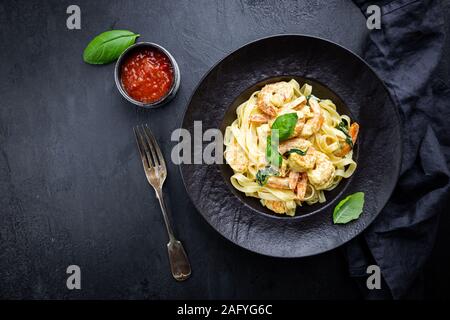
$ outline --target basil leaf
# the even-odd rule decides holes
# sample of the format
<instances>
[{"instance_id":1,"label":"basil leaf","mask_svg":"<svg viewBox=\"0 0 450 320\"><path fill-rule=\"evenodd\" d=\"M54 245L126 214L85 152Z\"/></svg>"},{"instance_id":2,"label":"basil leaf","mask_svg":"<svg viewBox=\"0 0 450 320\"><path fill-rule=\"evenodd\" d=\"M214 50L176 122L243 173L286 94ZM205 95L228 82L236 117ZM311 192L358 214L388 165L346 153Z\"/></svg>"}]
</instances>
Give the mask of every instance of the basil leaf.
<instances>
[{"instance_id":1,"label":"basil leaf","mask_svg":"<svg viewBox=\"0 0 450 320\"><path fill-rule=\"evenodd\" d=\"M341 123L340 124L344 127L348 129L349 125L349 124L346 119L341 119Z\"/></svg>"},{"instance_id":2,"label":"basil leaf","mask_svg":"<svg viewBox=\"0 0 450 320\"><path fill-rule=\"evenodd\" d=\"M294 148L292 149L291 149L284 154L287 154L288 155L292 153L296 153L302 156L305 156L306 155L309 148L308 148L304 151L303 151L299 149Z\"/></svg>"},{"instance_id":3,"label":"basil leaf","mask_svg":"<svg viewBox=\"0 0 450 320\"><path fill-rule=\"evenodd\" d=\"M83 53L83 59L86 63L93 64L106 64L115 60L130 46L135 43L136 39L141 35L125 30L109 30L98 35L88 44Z\"/></svg>"},{"instance_id":4,"label":"basil leaf","mask_svg":"<svg viewBox=\"0 0 450 320\"><path fill-rule=\"evenodd\" d=\"M358 219L363 210L364 202L364 192L358 192L348 196L339 202L334 209L333 214L333 222L336 224L345 224L353 220Z\"/></svg>"},{"instance_id":5,"label":"basil leaf","mask_svg":"<svg viewBox=\"0 0 450 320\"><path fill-rule=\"evenodd\" d=\"M346 121L342 120L336 127L337 129L341 131L345 134L348 135L348 125Z\"/></svg>"},{"instance_id":6,"label":"basil leaf","mask_svg":"<svg viewBox=\"0 0 450 320\"><path fill-rule=\"evenodd\" d=\"M285 140L289 138L292 134L297 123L298 117L296 113L288 113L290 114L285 114L278 117L277 118L272 125L272 130L278 130L279 134L279 141Z\"/></svg>"},{"instance_id":7,"label":"basil leaf","mask_svg":"<svg viewBox=\"0 0 450 320\"><path fill-rule=\"evenodd\" d=\"M347 121L343 120L336 126L337 129L341 131L346 135L346 139L345 140L348 145L352 148L353 148L353 142L351 137L348 131L348 125Z\"/></svg>"},{"instance_id":8,"label":"basil leaf","mask_svg":"<svg viewBox=\"0 0 450 320\"><path fill-rule=\"evenodd\" d=\"M279 172L273 168L269 166L268 167L258 170L257 175L256 173L256 178L259 184L262 186L267 183L269 177L271 176L275 176L279 174Z\"/></svg>"},{"instance_id":9,"label":"basil leaf","mask_svg":"<svg viewBox=\"0 0 450 320\"><path fill-rule=\"evenodd\" d=\"M270 134L267 138L266 151L266 158L268 162L276 167L280 167L282 163L282 157L278 151L276 145L272 146L272 137ZM275 132L271 132L274 136L278 134L276 130Z\"/></svg>"},{"instance_id":10,"label":"basil leaf","mask_svg":"<svg viewBox=\"0 0 450 320\"><path fill-rule=\"evenodd\" d=\"M353 142L351 138L352 137L347 136L345 141L346 141L347 144L352 148L353 148Z\"/></svg>"}]
</instances>

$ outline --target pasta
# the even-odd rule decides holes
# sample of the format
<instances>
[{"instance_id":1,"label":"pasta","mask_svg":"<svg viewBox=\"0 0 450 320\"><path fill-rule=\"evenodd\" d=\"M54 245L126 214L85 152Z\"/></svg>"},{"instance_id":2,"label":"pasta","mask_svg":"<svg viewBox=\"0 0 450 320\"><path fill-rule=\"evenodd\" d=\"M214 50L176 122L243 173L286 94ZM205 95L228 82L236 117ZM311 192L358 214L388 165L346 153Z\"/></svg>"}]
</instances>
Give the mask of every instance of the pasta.
<instances>
[{"instance_id":1,"label":"pasta","mask_svg":"<svg viewBox=\"0 0 450 320\"><path fill-rule=\"evenodd\" d=\"M297 206L326 201L326 192L335 188L343 178L349 178L356 170L356 162L352 159L353 149L360 126L346 115L341 115L336 111L336 107L331 100L321 100L312 94L312 87L306 83L300 88L298 82L292 79L288 82L279 82L266 85L259 91L254 92L249 98L236 109L237 119L226 129L224 138L225 150L224 154L226 161L234 171L230 181L234 187L248 196L259 198L262 204L276 213L294 216Z\"/></svg>"}]
</instances>

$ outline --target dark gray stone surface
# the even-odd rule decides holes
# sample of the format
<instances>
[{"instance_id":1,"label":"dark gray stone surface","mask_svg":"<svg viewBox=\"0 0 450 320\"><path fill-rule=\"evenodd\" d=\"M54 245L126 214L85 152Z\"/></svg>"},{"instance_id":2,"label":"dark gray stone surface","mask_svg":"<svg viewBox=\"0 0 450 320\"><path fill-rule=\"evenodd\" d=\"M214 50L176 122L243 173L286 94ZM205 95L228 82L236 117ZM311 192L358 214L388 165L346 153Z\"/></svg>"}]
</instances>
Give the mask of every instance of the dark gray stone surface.
<instances>
[{"instance_id":1,"label":"dark gray stone surface","mask_svg":"<svg viewBox=\"0 0 450 320\"><path fill-rule=\"evenodd\" d=\"M284 1L79 1L82 13L82 29L71 31L66 28L66 8L72 1L1 1L0 9L0 298L72 299L105 298L357 298L360 294L347 273L344 257L340 249L311 258L286 260L270 258L248 252L226 241L206 224L189 201L176 166L170 163L165 189L172 209L175 227L188 252L193 270L192 278L184 283L176 283L170 275L165 246L167 240L158 203L145 179L132 134L132 126L144 122L151 126L168 160L173 143L169 140L171 132L179 126L189 97L203 74L218 60L247 42L266 36L281 33L304 33L330 39L360 54L366 32L364 18L351 1L340 0ZM93 66L82 63L82 50L94 35L110 28L130 29L141 34L140 40L156 42L167 48L177 59L182 73L181 88L175 100L160 109L148 111L137 110L120 96L113 82L113 65ZM68 291L65 285L67 267L75 263L82 268L82 290ZM433 272L446 272L442 265L430 267Z\"/></svg>"}]
</instances>

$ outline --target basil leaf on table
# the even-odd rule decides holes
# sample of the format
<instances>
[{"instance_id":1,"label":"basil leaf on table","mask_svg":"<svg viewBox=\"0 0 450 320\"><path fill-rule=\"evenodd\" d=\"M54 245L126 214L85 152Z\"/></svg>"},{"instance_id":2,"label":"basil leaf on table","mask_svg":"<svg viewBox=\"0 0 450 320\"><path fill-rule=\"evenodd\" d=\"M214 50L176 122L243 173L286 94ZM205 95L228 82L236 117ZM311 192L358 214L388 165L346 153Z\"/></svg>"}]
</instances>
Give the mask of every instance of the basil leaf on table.
<instances>
[{"instance_id":1,"label":"basil leaf on table","mask_svg":"<svg viewBox=\"0 0 450 320\"><path fill-rule=\"evenodd\" d=\"M83 53L83 59L86 63L93 64L106 64L115 60L129 47L133 44L140 35L127 30L109 30L98 35L88 44Z\"/></svg>"},{"instance_id":2,"label":"basil leaf on table","mask_svg":"<svg viewBox=\"0 0 450 320\"><path fill-rule=\"evenodd\" d=\"M280 116L276 119L272 125L272 130L278 130L279 136L279 141L282 141L288 139L292 134L297 123L298 117L296 113L289 113Z\"/></svg>"},{"instance_id":3,"label":"basil leaf on table","mask_svg":"<svg viewBox=\"0 0 450 320\"><path fill-rule=\"evenodd\" d=\"M339 202L334 209L333 214L333 222L336 224L345 224L353 220L358 219L363 210L364 202L364 192L358 192L348 196Z\"/></svg>"}]
</instances>

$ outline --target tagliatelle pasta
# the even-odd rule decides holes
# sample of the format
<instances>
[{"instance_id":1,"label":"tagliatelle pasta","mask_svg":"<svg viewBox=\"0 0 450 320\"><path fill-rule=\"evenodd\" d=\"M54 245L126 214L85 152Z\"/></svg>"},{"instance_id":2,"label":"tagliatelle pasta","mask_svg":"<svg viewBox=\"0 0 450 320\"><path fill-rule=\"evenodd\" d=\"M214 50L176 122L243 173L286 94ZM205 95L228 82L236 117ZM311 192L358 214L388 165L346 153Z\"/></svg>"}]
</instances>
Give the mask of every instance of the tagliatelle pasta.
<instances>
[{"instance_id":1,"label":"tagliatelle pasta","mask_svg":"<svg viewBox=\"0 0 450 320\"><path fill-rule=\"evenodd\" d=\"M336 107L331 100L321 100L313 95L311 86L305 83L301 88L295 80L287 82L279 82L267 85L260 90L253 93L248 100L241 104L236 110L237 118L226 130L224 139L225 149L225 159L234 171L231 182L234 187L248 196L259 198L264 206L279 214L294 215L297 207L304 203L309 204L326 201L326 192L335 188L343 178L349 178L356 170L356 162L352 159L353 147L358 134L359 126L346 115L341 115L336 111ZM279 145L274 147L271 139L274 135L274 130L279 136ZM271 159L278 159L275 166Z\"/></svg>"}]
</instances>

